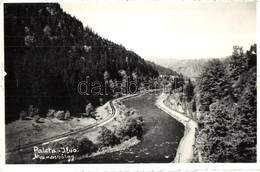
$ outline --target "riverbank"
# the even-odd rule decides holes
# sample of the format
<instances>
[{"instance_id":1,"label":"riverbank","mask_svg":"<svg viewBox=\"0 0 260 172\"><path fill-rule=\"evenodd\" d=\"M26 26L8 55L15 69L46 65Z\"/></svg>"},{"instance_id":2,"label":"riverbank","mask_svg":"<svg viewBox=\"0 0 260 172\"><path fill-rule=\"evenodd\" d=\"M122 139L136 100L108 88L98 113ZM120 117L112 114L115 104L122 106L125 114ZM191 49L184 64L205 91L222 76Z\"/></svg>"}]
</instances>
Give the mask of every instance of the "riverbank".
<instances>
[{"instance_id":1,"label":"riverbank","mask_svg":"<svg viewBox=\"0 0 260 172\"><path fill-rule=\"evenodd\" d=\"M129 144L127 149L125 146L122 150L118 149L112 152L107 152L103 154L99 154L95 156L86 158L73 163L130 163L169 163L173 161L180 141L183 136L184 132L184 126L179 122L164 112L159 109L155 105L157 98L161 93L163 91L159 90L156 92L151 92L142 96L138 96L132 99L124 100L123 103L127 108L134 108L143 115L145 125L143 135L139 138L137 138L141 141L136 144ZM113 123L108 123L109 126Z\"/></svg>"},{"instance_id":2,"label":"riverbank","mask_svg":"<svg viewBox=\"0 0 260 172\"><path fill-rule=\"evenodd\" d=\"M182 123L185 127L185 131L184 135L181 140L179 144L175 158L173 162L176 163L188 163L192 162L193 158L193 149L195 142L195 133L198 126L196 122L192 119L183 114L177 112L164 104L164 100L166 100L167 96L169 96L163 93L162 93L161 97L160 95L156 103L157 107L169 114L169 115L177 120Z\"/></svg>"}]
</instances>

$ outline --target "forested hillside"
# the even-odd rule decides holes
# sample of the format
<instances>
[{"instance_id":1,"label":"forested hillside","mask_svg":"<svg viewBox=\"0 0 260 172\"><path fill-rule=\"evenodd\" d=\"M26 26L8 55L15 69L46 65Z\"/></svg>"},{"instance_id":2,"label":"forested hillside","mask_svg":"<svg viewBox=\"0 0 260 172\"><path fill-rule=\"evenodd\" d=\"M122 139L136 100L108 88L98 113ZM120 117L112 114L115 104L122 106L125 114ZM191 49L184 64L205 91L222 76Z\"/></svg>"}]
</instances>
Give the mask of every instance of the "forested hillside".
<instances>
[{"instance_id":1,"label":"forested hillside","mask_svg":"<svg viewBox=\"0 0 260 172\"><path fill-rule=\"evenodd\" d=\"M17 117L22 109L27 109L30 104L39 109L41 115L45 115L48 108L64 109L65 107L72 112L78 112L82 111L88 102L98 104L99 97L94 95L86 96L79 95L77 88L78 82L86 80L86 76L90 76L90 81L99 81L112 87L116 85L118 81L124 80L126 75L130 76L130 80L134 80L140 83L144 81L150 81L153 77L157 77L159 74L156 68L146 63L146 61L133 52L127 50L122 46L102 38L89 27L84 27L80 21L63 11L58 3L52 3L34 4L26 3L24 4L4 4L4 33L5 55L5 70L7 74L5 82L6 94L6 114L7 120ZM103 98L108 98L112 96L108 89L108 96Z\"/></svg>"},{"instance_id":2,"label":"forested hillside","mask_svg":"<svg viewBox=\"0 0 260 172\"><path fill-rule=\"evenodd\" d=\"M244 53L242 47L236 46L233 47L234 51L231 57L224 61L221 61L217 59L211 60L205 64L199 77L196 89L196 95L197 109L199 113L198 119L199 125L199 131L197 137L196 146L201 155L204 162L256 162L256 152L257 136L256 138L257 122L257 100L256 75L257 77L256 66L256 44Z\"/></svg>"}]
</instances>

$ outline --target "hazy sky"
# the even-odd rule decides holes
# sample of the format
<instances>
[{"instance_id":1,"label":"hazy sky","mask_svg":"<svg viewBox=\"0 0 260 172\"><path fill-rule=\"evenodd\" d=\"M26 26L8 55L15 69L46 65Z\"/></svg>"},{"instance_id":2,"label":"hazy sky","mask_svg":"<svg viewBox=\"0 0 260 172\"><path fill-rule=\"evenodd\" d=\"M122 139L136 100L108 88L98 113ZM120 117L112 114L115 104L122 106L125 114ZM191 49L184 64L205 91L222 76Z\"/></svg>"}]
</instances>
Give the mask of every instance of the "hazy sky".
<instances>
[{"instance_id":1,"label":"hazy sky","mask_svg":"<svg viewBox=\"0 0 260 172\"><path fill-rule=\"evenodd\" d=\"M256 7L255 3L231 3L224 2L212 3L192 2L188 3L176 2L126 2L99 2L77 3L61 3L61 7L68 13L82 21L84 26L89 26L102 37L110 40L116 43L124 45L127 49L132 50L138 54L143 58L147 59L152 58L198 58L223 57L232 54L232 45L239 45L243 46L245 50L249 49L250 45L256 42Z\"/></svg>"}]
</instances>

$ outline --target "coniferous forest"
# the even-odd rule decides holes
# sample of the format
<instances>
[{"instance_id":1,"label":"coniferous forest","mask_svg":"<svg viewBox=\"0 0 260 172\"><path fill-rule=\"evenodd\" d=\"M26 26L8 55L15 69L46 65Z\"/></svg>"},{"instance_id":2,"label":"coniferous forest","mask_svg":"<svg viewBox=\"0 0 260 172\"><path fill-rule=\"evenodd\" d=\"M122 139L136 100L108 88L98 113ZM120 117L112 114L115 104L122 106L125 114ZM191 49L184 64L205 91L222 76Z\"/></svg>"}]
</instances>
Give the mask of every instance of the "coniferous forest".
<instances>
[{"instance_id":1,"label":"coniferous forest","mask_svg":"<svg viewBox=\"0 0 260 172\"><path fill-rule=\"evenodd\" d=\"M87 103L90 102L97 106L99 102L99 97L94 95L86 96L82 96L78 94L77 86L80 81L86 81L86 76L89 76L91 81L99 81L113 85L118 81L122 81L122 74L126 73L132 80L138 77L138 82L147 81L151 81L153 77L157 77L159 74L156 68L148 64L134 52L126 50L123 46L102 38L89 27L84 27L80 21L63 11L58 3L33 4L27 3L25 4L4 4L4 30L5 56L6 86L6 119L9 120L17 118L19 113L22 109L26 109L31 105L38 108L41 114L47 114L47 109L54 108L60 109L67 107L70 112L74 113L82 111ZM102 100L112 98L108 90L108 96L102 96Z\"/></svg>"},{"instance_id":2,"label":"coniferous forest","mask_svg":"<svg viewBox=\"0 0 260 172\"><path fill-rule=\"evenodd\" d=\"M197 150L199 150L204 162L256 162L257 128L257 108L256 69L256 43L248 51L244 52L241 46L234 46L232 56L221 62L220 60L216 59L209 61L204 67L199 77L197 84L196 96L197 108L199 115L198 119L199 127L196 143Z\"/></svg>"}]
</instances>

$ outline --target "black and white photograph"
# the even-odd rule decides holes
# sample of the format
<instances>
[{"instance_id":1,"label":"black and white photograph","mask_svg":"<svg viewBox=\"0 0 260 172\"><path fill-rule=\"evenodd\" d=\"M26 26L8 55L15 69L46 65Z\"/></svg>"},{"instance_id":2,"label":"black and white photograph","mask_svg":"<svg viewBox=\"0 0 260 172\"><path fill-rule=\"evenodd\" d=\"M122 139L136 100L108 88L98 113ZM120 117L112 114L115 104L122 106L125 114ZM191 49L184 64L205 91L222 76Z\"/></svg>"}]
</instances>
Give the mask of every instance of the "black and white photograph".
<instances>
[{"instance_id":1,"label":"black and white photograph","mask_svg":"<svg viewBox=\"0 0 260 172\"><path fill-rule=\"evenodd\" d=\"M257 2L253 1L209 1L205 2L193 1L107 1L69 1L15 2L1 1L2 8L3 34L1 38L3 43L2 59L3 91L3 125L4 149L2 153L5 165L24 164L141 164L163 164L190 163L194 164L221 163L248 164L256 165L258 161L257 146Z\"/></svg>"}]
</instances>

